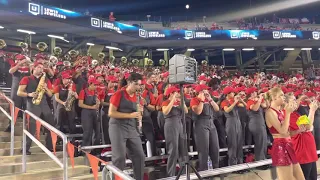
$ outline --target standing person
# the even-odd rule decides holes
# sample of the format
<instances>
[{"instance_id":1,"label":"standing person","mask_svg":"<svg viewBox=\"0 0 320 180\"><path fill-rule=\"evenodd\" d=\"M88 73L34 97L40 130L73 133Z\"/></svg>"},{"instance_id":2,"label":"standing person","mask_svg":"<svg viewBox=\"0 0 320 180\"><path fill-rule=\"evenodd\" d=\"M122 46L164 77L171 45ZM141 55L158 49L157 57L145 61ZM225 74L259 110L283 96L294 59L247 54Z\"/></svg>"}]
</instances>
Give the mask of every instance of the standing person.
<instances>
[{"instance_id":1,"label":"standing person","mask_svg":"<svg viewBox=\"0 0 320 180\"><path fill-rule=\"evenodd\" d=\"M266 123L272 136L274 140L272 146L272 155L271 153L272 160L272 164L276 167L277 175L279 180L285 180L290 179L303 180L305 179L301 168L297 160L292 143L289 132L290 118L292 112L297 108L297 104L291 100L286 103L283 91L279 88L275 87L267 92L267 98L270 102L270 108L266 112ZM285 106L283 111L281 106Z\"/></svg>"},{"instance_id":2,"label":"standing person","mask_svg":"<svg viewBox=\"0 0 320 180\"><path fill-rule=\"evenodd\" d=\"M249 119L246 107L248 105L244 102L240 102L237 104L237 108L241 124L242 128L243 145L251 145L252 143L252 135L249 130L248 126L249 122ZM236 88L236 93L242 98L240 99L245 99L245 90L246 90L245 86L241 86L241 87Z\"/></svg>"},{"instance_id":3,"label":"standing person","mask_svg":"<svg viewBox=\"0 0 320 180\"><path fill-rule=\"evenodd\" d=\"M176 164L178 159L182 157L183 153L182 149L183 147L183 132L181 118L182 120L182 110L180 107L180 101L181 101L179 93L179 89L174 86L172 86L166 90L165 95L165 96L169 98L163 102L162 105L162 111L165 119L164 130L166 144L166 148L168 153L167 170L167 174L171 177L171 176L175 176L176 172ZM184 109L185 113L188 113L188 109L184 103Z\"/></svg>"},{"instance_id":4,"label":"standing person","mask_svg":"<svg viewBox=\"0 0 320 180\"><path fill-rule=\"evenodd\" d=\"M131 73L127 80L128 83L127 86L117 91L110 99L109 114L110 119L109 124L109 134L111 142L112 148L112 162L115 166L121 170L124 170L125 166L126 154L126 150L129 157L132 160L135 179L139 180L143 180L145 155L143 151L141 139L139 134L137 130L137 121L142 121L142 107L138 108L136 92L140 89L142 77L139 73Z\"/></svg>"},{"instance_id":5,"label":"standing person","mask_svg":"<svg viewBox=\"0 0 320 180\"><path fill-rule=\"evenodd\" d=\"M243 152L242 145L243 147L242 132L242 128L239 116L236 107L240 100L241 100L239 96L235 96L234 89L230 87L227 87L223 89L223 94L226 95L226 99L221 102L221 107L227 120L226 121L227 144L228 146L228 164L230 165L234 165L239 164L243 162Z\"/></svg>"},{"instance_id":6,"label":"standing person","mask_svg":"<svg viewBox=\"0 0 320 180\"><path fill-rule=\"evenodd\" d=\"M257 89L255 88L248 88L246 91L247 96L249 96L249 99L247 103L247 107L249 119L249 125L248 123L249 129L250 131L253 136L254 142L254 150L255 160L257 161L266 159L267 151L267 133L264 116L263 108L266 108L266 104L264 101L263 95L261 93L258 97L257 93Z\"/></svg>"},{"instance_id":7,"label":"standing person","mask_svg":"<svg viewBox=\"0 0 320 180\"><path fill-rule=\"evenodd\" d=\"M72 81L71 78L73 77L67 72L63 72L61 76L62 80L61 84L55 87L54 90L55 101L58 103L56 110L57 120L56 128L61 129L62 129L61 125L63 125L63 121L67 121L68 126L70 135L71 134L75 134L76 130L76 126L74 121L75 117L75 113L74 104L72 104L72 106L71 111L67 111L65 105L66 107L67 99L70 92L74 97L73 101L78 98L78 96L76 92L76 87Z\"/></svg>"},{"instance_id":8,"label":"standing person","mask_svg":"<svg viewBox=\"0 0 320 180\"><path fill-rule=\"evenodd\" d=\"M31 112L35 115L41 118L49 124L53 126L54 122L52 113L45 96L51 97L52 95L52 85L50 81L51 80L45 79L45 84L41 85L45 92L44 98L43 96L39 105L37 105L33 104L32 99L38 97L38 94L36 92L37 88L42 77L44 77L43 74L44 67L42 63L35 62L33 66L34 67L33 74L30 76L26 76L21 79L18 89L17 94L18 96L27 98L27 103L26 110L30 111ZM46 139L46 147L50 150L52 150L52 141L50 132L46 129L47 134ZM30 120L29 125L29 132L33 135L35 134L36 128L36 121L34 120ZM31 139L27 137L27 142L26 149L27 155L31 155L30 149L32 141Z\"/></svg>"},{"instance_id":9,"label":"standing person","mask_svg":"<svg viewBox=\"0 0 320 180\"><path fill-rule=\"evenodd\" d=\"M317 101L315 101L310 103L310 110L308 116L310 123L305 125L298 126L297 123L298 120L301 115L297 111L297 109L291 114L290 119L290 133L295 153L297 157L298 162L299 162L305 178L307 180L317 180L317 167L316 162L318 158L316 146L312 132L313 130L313 125L315 112L318 108ZM293 94L289 94L285 97L290 101L296 101L299 105L301 99L296 100Z\"/></svg>"},{"instance_id":10,"label":"standing person","mask_svg":"<svg viewBox=\"0 0 320 180\"><path fill-rule=\"evenodd\" d=\"M219 106L212 100L211 96L208 91L208 87L205 85L198 85L195 89L197 96L192 99L190 103L190 107L195 114L194 125L194 134L198 152L199 152L199 171L208 170L208 157L209 155L212 162L213 168L219 168L219 143L217 131L213 121L213 111L219 111Z\"/></svg>"},{"instance_id":11,"label":"standing person","mask_svg":"<svg viewBox=\"0 0 320 180\"><path fill-rule=\"evenodd\" d=\"M9 73L12 74L12 78L11 91L10 97L14 103L15 106L23 110L26 108L26 98L17 96L17 93L19 85L20 82L23 77L31 75L30 74L29 61L26 56L19 54L15 56L15 62L14 64L12 60L11 68L9 69ZM8 128L4 131L9 132L11 131L11 124L9 121L9 125ZM19 112L19 116L22 117L22 112Z\"/></svg>"},{"instance_id":12,"label":"standing person","mask_svg":"<svg viewBox=\"0 0 320 180\"><path fill-rule=\"evenodd\" d=\"M98 119L99 113L100 101L96 88L99 84L99 82L93 77L91 78L89 78L88 83L88 88L86 88L80 91L79 98L79 107L82 108L81 113L81 122L83 131L83 135L82 146L90 146L93 144L96 145L100 144L101 137L100 126L99 117ZM94 132L94 142L92 143L92 142L93 130Z\"/></svg>"}]
</instances>

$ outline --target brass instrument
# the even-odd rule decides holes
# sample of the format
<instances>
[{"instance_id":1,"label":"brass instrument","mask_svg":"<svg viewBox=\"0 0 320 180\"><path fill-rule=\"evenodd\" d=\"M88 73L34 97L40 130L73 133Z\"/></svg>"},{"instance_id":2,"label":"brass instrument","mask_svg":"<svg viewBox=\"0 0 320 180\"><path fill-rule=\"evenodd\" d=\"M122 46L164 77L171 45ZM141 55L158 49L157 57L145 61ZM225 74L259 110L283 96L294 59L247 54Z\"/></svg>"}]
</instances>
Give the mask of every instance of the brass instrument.
<instances>
[{"instance_id":1,"label":"brass instrument","mask_svg":"<svg viewBox=\"0 0 320 180\"><path fill-rule=\"evenodd\" d=\"M36 45L37 47L37 48L40 52L44 52L48 47L48 45L44 42L40 42Z\"/></svg>"},{"instance_id":2,"label":"brass instrument","mask_svg":"<svg viewBox=\"0 0 320 180\"><path fill-rule=\"evenodd\" d=\"M46 77L46 73L43 73L42 77L41 77L38 85L36 91L37 97L35 97L32 99L32 103L35 105L39 105L40 104L42 99L45 92L45 88L43 87L45 83Z\"/></svg>"},{"instance_id":3,"label":"brass instrument","mask_svg":"<svg viewBox=\"0 0 320 180\"><path fill-rule=\"evenodd\" d=\"M67 99L65 103L65 110L67 111L71 111L73 106L73 103L75 99L74 92L72 91L73 83L72 81L69 86Z\"/></svg>"},{"instance_id":4,"label":"brass instrument","mask_svg":"<svg viewBox=\"0 0 320 180\"><path fill-rule=\"evenodd\" d=\"M123 64L127 64L127 59L124 55L122 58L121 56L121 63Z\"/></svg>"},{"instance_id":5,"label":"brass instrument","mask_svg":"<svg viewBox=\"0 0 320 180\"><path fill-rule=\"evenodd\" d=\"M58 57L60 57L63 51L62 50L60 47L55 47L53 50L53 54Z\"/></svg>"},{"instance_id":6,"label":"brass instrument","mask_svg":"<svg viewBox=\"0 0 320 180\"><path fill-rule=\"evenodd\" d=\"M132 62L133 65L138 66L140 62L138 59L133 59Z\"/></svg>"},{"instance_id":7,"label":"brass instrument","mask_svg":"<svg viewBox=\"0 0 320 180\"><path fill-rule=\"evenodd\" d=\"M49 66L51 67L56 66L56 65L58 62L58 58L54 56L50 56L49 59Z\"/></svg>"},{"instance_id":8,"label":"brass instrument","mask_svg":"<svg viewBox=\"0 0 320 180\"><path fill-rule=\"evenodd\" d=\"M70 55L68 54L67 53L64 57L65 62L66 61L70 61L71 59Z\"/></svg>"},{"instance_id":9,"label":"brass instrument","mask_svg":"<svg viewBox=\"0 0 320 180\"><path fill-rule=\"evenodd\" d=\"M222 69L224 69L226 67L223 65L219 67Z\"/></svg>"},{"instance_id":10,"label":"brass instrument","mask_svg":"<svg viewBox=\"0 0 320 180\"><path fill-rule=\"evenodd\" d=\"M21 53L23 54L27 54L29 50L28 51L28 47L29 47L27 43L23 42L22 42L18 45L21 47L23 52Z\"/></svg>"},{"instance_id":11,"label":"brass instrument","mask_svg":"<svg viewBox=\"0 0 320 180\"><path fill-rule=\"evenodd\" d=\"M7 46L5 41L2 39L0 39L0 49L2 49L6 47Z\"/></svg>"},{"instance_id":12,"label":"brass instrument","mask_svg":"<svg viewBox=\"0 0 320 180\"><path fill-rule=\"evenodd\" d=\"M68 53L72 59L76 58L79 54L79 51L73 50L69 51Z\"/></svg>"},{"instance_id":13,"label":"brass instrument","mask_svg":"<svg viewBox=\"0 0 320 180\"><path fill-rule=\"evenodd\" d=\"M153 60L152 59L148 59L146 65L149 66L153 66Z\"/></svg>"},{"instance_id":14,"label":"brass instrument","mask_svg":"<svg viewBox=\"0 0 320 180\"><path fill-rule=\"evenodd\" d=\"M215 65L212 66L214 70L215 69L218 67Z\"/></svg>"},{"instance_id":15,"label":"brass instrument","mask_svg":"<svg viewBox=\"0 0 320 180\"><path fill-rule=\"evenodd\" d=\"M69 61L63 61L63 65L66 67L70 67L71 66L71 62Z\"/></svg>"},{"instance_id":16,"label":"brass instrument","mask_svg":"<svg viewBox=\"0 0 320 180\"><path fill-rule=\"evenodd\" d=\"M166 65L166 61L164 59L160 59L159 62L159 63L161 66L165 66Z\"/></svg>"},{"instance_id":17,"label":"brass instrument","mask_svg":"<svg viewBox=\"0 0 320 180\"><path fill-rule=\"evenodd\" d=\"M102 52L101 51L98 55L98 57L100 60L104 60L105 56L106 55Z\"/></svg>"},{"instance_id":18,"label":"brass instrument","mask_svg":"<svg viewBox=\"0 0 320 180\"><path fill-rule=\"evenodd\" d=\"M109 61L112 65L114 63L115 59L115 58L116 57L113 56L109 57Z\"/></svg>"},{"instance_id":19,"label":"brass instrument","mask_svg":"<svg viewBox=\"0 0 320 180\"><path fill-rule=\"evenodd\" d=\"M97 59L96 61L95 59L91 61L91 68L96 68L94 67L98 66L99 63Z\"/></svg>"},{"instance_id":20,"label":"brass instrument","mask_svg":"<svg viewBox=\"0 0 320 180\"><path fill-rule=\"evenodd\" d=\"M208 61L206 60L202 60L201 64L204 66L207 66L208 65Z\"/></svg>"}]
</instances>

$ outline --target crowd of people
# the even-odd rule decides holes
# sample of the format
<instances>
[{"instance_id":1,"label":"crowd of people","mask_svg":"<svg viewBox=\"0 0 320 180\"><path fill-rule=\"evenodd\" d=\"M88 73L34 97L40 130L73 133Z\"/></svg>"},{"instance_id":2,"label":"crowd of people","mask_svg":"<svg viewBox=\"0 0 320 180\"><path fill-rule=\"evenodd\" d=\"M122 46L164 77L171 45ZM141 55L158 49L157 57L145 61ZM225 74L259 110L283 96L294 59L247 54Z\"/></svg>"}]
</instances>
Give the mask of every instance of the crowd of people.
<instances>
[{"instance_id":1,"label":"crowd of people","mask_svg":"<svg viewBox=\"0 0 320 180\"><path fill-rule=\"evenodd\" d=\"M13 78L12 81L11 98L18 108L28 110L63 132L74 134L77 121L81 123L83 131L81 147L102 144L111 144L113 165L124 171L126 156L132 160L135 179L142 180L145 166L145 154L142 144L142 136L150 142L153 156L159 154L156 140L165 140L168 157L167 162L167 176L176 176L176 163L181 162L183 133L182 124L182 112L186 113L187 130L189 134L188 145L198 152L198 170L208 170L208 158L212 161L212 168L219 168L219 149L228 147L228 165L242 164L244 159L242 145L254 144L254 161L267 159L268 145L272 141L271 159L276 168L279 180L288 179L299 179L315 180L317 176L316 162L318 158L316 150L320 150L320 112L318 108L320 87L318 80L304 78L301 74L292 75L281 73L230 74L221 67L214 67L206 64L202 66L196 84L187 84L183 86L184 97L180 96L180 88L168 82L169 73L166 68L142 67L122 61L122 65L108 60L103 56L99 56L99 60L94 60L89 56L81 56L75 51L70 52L68 57L61 57L61 52L50 57L42 52L31 58L27 56L25 48L22 53L4 57L11 66L9 71ZM46 147L52 151L51 134L47 132ZM36 127L35 121L30 121L29 130L34 135ZM30 154L31 140L27 137L27 154ZM180 104L183 97L186 103L182 106Z\"/></svg>"}]
</instances>

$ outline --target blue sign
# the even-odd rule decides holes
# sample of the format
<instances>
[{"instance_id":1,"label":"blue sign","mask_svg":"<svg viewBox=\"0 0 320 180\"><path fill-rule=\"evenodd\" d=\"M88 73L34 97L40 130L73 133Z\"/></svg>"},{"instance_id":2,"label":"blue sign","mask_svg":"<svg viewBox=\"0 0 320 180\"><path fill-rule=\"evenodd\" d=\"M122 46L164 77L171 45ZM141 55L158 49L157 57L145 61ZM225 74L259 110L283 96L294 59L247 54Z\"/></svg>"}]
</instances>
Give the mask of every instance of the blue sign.
<instances>
[{"instance_id":1,"label":"blue sign","mask_svg":"<svg viewBox=\"0 0 320 180\"><path fill-rule=\"evenodd\" d=\"M62 19L75 18L83 16L83 15L79 13L55 7L48 6L35 3L28 3L28 12L33 15L37 16L52 17L50 18Z\"/></svg>"}]
</instances>

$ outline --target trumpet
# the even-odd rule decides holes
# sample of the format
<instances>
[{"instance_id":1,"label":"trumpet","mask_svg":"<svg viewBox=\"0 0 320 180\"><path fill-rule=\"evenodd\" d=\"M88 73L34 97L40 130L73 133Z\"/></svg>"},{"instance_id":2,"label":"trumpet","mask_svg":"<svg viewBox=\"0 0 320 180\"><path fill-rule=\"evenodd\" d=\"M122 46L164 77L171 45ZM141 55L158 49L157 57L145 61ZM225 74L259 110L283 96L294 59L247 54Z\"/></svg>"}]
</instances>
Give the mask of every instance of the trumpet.
<instances>
[{"instance_id":1,"label":"trumpet","mask_svg":"<svg viewBox=\"0 0 320 180\"><path fill-rule=\"evenodd\" d=\"M218 67L215 65L212 66L214 70L215 69Z\"/></svg>"},{"instance_id":2,"label":"trumpet","mask_svg":"<svg viewBox=\"0 0 320 180\"><path fill-rule=\"evenodd\" d=\"M6 47L7 46L5 41L2 39L0 39L0 49L2 49Z\"/></svg>"},{"instance_id":3,"label":"trumpet","mask_svg":"<svg viewBox=\"0 0 320 180\"><path fill-rule=\"evenodd\" d=\"M64 57L65 62L66 61L70 61L71 59L70 55L69 54L65 54Z\"/></svg>"},{"instance_id":4,"label":"trumpet","mask_svg":"<svg viewBox=\"0 0 320 180\"><path fill-rule=\"evenodd\" d=\"M133 65L138 66L140 62L138 59L133 59L132 62Z\"/></svg>"},{"instance_id":5,"label":"trumpet","mask_svg":"<svg viewBox=\"0 0 320 180\"><path fill-rule=\"evenodd\" d=\"M49 59L49 66L51 66L51 67L56 65L58 62L58 58L54 56L50 56Z\"/></svg>"},{"instance_id":6,"label":"trumpet","mask_svg":"<svg viewBox=\"0 0 320 180\"><path fill-rule=\"evenodd\" d=\"M223 69L226 67L223 65L221 65L220 68Z\"/></svg>"},{"instance_id":7,"label":"trumpet","mask_svg":"<svg viewBox=\"0 0 320 180\"><path fill-rule=\"evenodd\" d=\"M207 66L208 65L208 61L206 60L202 60L201 64L204 66Z\"/></svg>"},{"instance_id":8,"label":"trumpet","mask_svg":"<svg viewBox=\"0 0 320 180\"><path fill-rule=\"evenodd\" d=\"M48 47L48 45L44 42L40 42L36 45L37 47L37 48L40 52L44 52Z\"/></svg>"},{"instance_id":9,"label":"trumpet","mask_svg":"<svg viewBox=\"0 0 320 180\"><path fill-rule=\"evenodd\" d=\"M91 68L95 68L99 63L97 59L96 61L95 59L91 61Z\"/></svg>"},{"instance_id":10,"label":"trumpet","mask_svg":"<svg viewBox=\"0 0 320 180\"><path fill-rule=\"evenodd\" d=\"M152 66L153 64L153 60L152 59L148 59L146 64L148 65L146 66Z\"/></svg>"}]
</instances>

